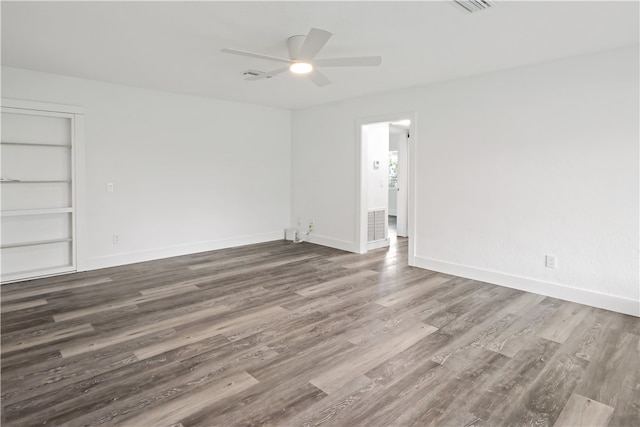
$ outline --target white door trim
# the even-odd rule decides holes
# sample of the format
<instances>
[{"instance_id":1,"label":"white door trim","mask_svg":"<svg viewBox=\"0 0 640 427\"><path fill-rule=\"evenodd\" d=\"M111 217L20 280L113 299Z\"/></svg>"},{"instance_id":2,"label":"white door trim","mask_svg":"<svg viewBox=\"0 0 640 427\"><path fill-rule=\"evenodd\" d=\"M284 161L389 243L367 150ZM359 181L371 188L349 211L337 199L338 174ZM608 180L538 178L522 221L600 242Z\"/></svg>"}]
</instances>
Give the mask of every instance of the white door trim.
<instances>
[{"instance_id":1,"label":"white door trim","mask_svg":"<svg viewBox=\"0 0 640 427\"><path fill-rule=\"evenodd\" d=\"M408 237L408 226L407 222L408 206L407 202L408 198L408 148L409 138L406 136L410 134L407 132L404 136L398 140L398 179L397 204L397 212L396 216L397 220L396 229L396 233L398 237Z\"/></svg>"},{"instance_id":2,"label":"white door trim","mask_svg":"<svg viewBox=\"0 0 640 427\"><path fill-rule=\"evenodd\" d=\"M79 106L71 105L57 104L38 101L16 99L6 98L2 98L2 106L5 107L39 111L48 112L54 112L72 114L84 114L84 108Z\"/></svg>"}]
</instances>

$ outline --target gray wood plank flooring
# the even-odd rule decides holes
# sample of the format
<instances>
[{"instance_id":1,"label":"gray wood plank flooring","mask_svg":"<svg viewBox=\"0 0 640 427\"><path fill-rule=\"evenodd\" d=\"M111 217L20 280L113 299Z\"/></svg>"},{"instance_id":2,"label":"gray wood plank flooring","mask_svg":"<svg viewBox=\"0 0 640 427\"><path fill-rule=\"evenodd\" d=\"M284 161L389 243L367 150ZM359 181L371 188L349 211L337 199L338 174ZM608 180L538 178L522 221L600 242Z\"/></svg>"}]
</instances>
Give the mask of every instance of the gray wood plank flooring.
<instances>
[{"instance_id":1,"label":"gray wood plank flooring","mask_svg":"<svg viewBox=\"0 0 640 427\"><path fill-rule=\"evenodd\" d=\"M393 239L393 245L361 256L307 243L271 242L1 286L2 356L2 426L48 425L207 426L261 425L280 426L518 426L640 426L640 320L629 316L471 280L407 266L407 239Z\"/></svg>"}]
</instances>

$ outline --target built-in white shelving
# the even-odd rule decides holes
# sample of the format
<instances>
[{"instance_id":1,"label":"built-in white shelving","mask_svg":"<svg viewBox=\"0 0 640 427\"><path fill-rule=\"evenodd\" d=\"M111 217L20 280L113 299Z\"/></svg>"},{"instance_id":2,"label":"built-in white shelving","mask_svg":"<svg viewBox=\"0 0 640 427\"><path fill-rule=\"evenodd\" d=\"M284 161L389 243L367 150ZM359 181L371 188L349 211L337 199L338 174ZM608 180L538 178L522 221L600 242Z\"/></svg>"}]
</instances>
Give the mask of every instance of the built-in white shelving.
<instances>
[{"instance_id":1,"label":"built-in white shelving","mask_svg":"<svg viewBox=\"0 0 640 427\"><path fill-rule=\"evenodd\" d=\"M52 244L59 243L70 242L74 239L70 238L62 238L58 239L53 239L36 241L32 241L16 243L8 244L0 246L0 249L5 249L22 247L33 246Z\"/></svg>"},{"instance_id":2,"label":"built-in white shelving","mask_svg":"<svg viewBox=\"0 0 640 427\"><path fill-rule=\"evenodd\" d=\"M4 176L0 177L0 184L8 184L2 186L2 210L0 214L3 225L2 241L0 245L2 252L2 283L49 275L76 271L76 182L75 163L77 136L84 116L78 107L49 104L18 100L2 99L3 140L0 144L2 151L2 168Z\"/></svg>"},{"instance_id":3,"label":"built-in white shelving","mask_svg":"<svg viewBox=\"0 0 640 427\"><path fill-rule=\"evenodd\" d=\"M69 180L23 180L5 179L1 179L0 183L5 184L32 184L55 183L71 183L71 181Z\"/></svg>"},{"instance_id":4,"label":"built-in white shelving","mask_svg":"<svg viewBox=\"0 0 640 427\"><path fill-rule=\"evenodd\" d=\"M73 147L69 144L51 144L37 143L15 142L0 142L0 145L24 146L41 147L63 148L70 148Z\"/></svg>"},{"instance_id":5,"label":"built-in white shelving","mask_svg":"<svg viewBox=\"0 0 640 427\"><path fill-rule=\"evenodd\" d=\"M50 208L48 209L38 209L18 210L14 210L2 211L1 214L2 217L20 216L37 215L44 215L66 213L72 213L74 208Z\"/></svg>"}]
</instances>

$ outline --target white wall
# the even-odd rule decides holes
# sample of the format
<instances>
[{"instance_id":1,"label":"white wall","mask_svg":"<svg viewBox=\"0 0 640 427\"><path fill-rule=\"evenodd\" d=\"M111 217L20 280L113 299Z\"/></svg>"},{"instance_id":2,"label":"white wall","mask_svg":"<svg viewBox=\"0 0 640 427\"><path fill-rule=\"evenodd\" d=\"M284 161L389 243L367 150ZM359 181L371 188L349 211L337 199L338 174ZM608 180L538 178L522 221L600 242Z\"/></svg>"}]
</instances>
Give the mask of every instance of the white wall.
<instances>
[{"instance_id":1,"label":"white wall","mask_svg":"<svg viewBox=\"0 0 640 427\"><path fill-rule=\"evenodd\" d=\"M364 139L367 150L367 159L365 163L367 167L368 211L388 208L388 178L389 160L388 156L389 148L389 123L378 123L364 126L363 131L366 135ZM374 167L374 162L378 162L378 168Z\"/></svg>"},{"instance_id":2,"label":"white wall","mask_svg":"<svg viewBox=\"0 0 640 427\"><path fill-rule=\"evenodd\" d=\"M403 129L396 126L389 126L389 151L398 151L399 141L400 138L406 137L406 131Z\"/></svg>"},{"instance_id":3,"label":"white wall","mask_svg":"<svg viewBox=\"0 0 640 427\"><path fill-rule=\"evenodd\" d=\"M315 217L316 242L356 251L356 177L357 169L356 120L412 111L417 113L416 134L411 137L416 164L415 233L416 262L419 266L639 315L639 155L638 46L626 48L362 98L293 112L292 121L293 190L291 214ZM544 268L545 253L558 256L558 269Z\"/></svg>"},{"instance_id":4,"label":"white wall","mask_svg":"<svg viewBox=\"0 0 640 427\"><path fill-rule=\"evenodd\" d=\"M286 110L136 88L3 67L2 72L2 97L83 106L86 114L86 196L84 217L86 228L81 237L86 249L84 268L96 268L282 238L282 229L290 223L290 112ZM107 193L104 186L108 181L115 184L115 192ZM112 244L112 234L120 234L120 244Z\"/></svg>"},{"instance_id":5,"label":"white wall","mask_svg":"<svg viewBox=\"0 0 640 427\"><path fill-rule=\"evenodd\" d=\"M388 205L388 214L391 216L396 216L397 214L397 206L398 192L396 188L389 188L388 193L388 198L389 202Z\"/></svg>"},{"instance_id":6,"label":"white wall","mask_svg":"<svg viewBox=\"0 0 640 427\"><path fill-rule=\"evenodd\" d=\"M394 126L389 126L389 151L397 151L400 156L400 152L399 148L401 140L407 138L407 132L405 129ZM397 188L389 188L388 196L389 214L393 216L397 215L398 211L398 199L399 193ZM401 173L400 169L398 173Z\"/></svg>"}]
</instances>

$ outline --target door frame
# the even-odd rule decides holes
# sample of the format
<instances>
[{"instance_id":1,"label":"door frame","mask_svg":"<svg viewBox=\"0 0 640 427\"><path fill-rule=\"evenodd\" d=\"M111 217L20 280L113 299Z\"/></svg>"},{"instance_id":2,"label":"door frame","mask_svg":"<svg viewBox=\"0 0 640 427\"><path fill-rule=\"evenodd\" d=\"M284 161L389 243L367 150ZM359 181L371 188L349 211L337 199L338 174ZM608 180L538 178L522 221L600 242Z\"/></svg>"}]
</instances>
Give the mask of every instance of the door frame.
<instances>
[{"instance_id":1,"label":"door frame","mask_svg":"<svg viewBox=\"0 0 640 427\"><path fill-rule=\"evenodd\" d=\"M402 137L398 138L398 145L397 149L398 161L398 187L395 192L396 200L396 217L397 221L396 228L396 237L408 238L408 205L407 201L408 187L408 147L409 129L400 128ZM390 125L390 129L394 129L395 125ZM393 194L390 190L389 195Z\"/></svg>"},{"instance_id":2,"label":"door frame","mask_svg":"<svg viewBox=\"0 0 640 427\"><path fill-rule=\"evenodd\" d=\"M0 102L3 111L36 115L66 117L71 120L71 177L72 181L71 194L73 211L72 212L72 266L54 270L45 274L29 277L10 279L4 283L16 282L37 278L86 270L85 233L86 228L85 219L85 136L84 108L77 106L18 99L2 98Z\"/></svg>"},{"instance_id":3,"label":"door frame","mask_svg":"<svg viewBox=\"0 0 640 427\"><path fill-rule=\"evenodd\" d=\"M410 137L407 145L408 168L407 172L408 186L407 196L408 256L408 262L409 266L415 266L415 247L416 243L415 230L416 217L415 212L416 176L417 132L417 112L411 110L410 112L385 114L361 118L356 120L356 157L357 161L356 168L356 213L355 217L356 243L356 252L362 254L368 252L367 235L367 204L368 196L367 181L366 146L364 145L362 127L370 124L384 122L392 122L409 119L411 123L409 130Z\"/></svg>"}]
</instances>

